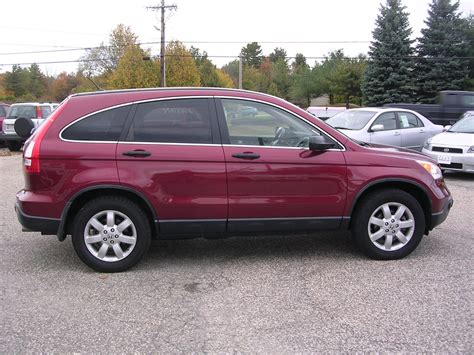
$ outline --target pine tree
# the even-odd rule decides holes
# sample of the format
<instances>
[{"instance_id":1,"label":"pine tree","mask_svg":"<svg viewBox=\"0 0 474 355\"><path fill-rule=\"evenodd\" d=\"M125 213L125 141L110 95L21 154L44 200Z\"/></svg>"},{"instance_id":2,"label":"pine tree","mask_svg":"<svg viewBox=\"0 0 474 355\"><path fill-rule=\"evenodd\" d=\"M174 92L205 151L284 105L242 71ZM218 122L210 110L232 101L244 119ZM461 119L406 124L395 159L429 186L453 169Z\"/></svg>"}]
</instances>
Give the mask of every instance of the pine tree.
<instances>
[{"instance_id":1,"label":"pine tree","mask_svg":"<svg viewBox=\"0 0 474 355\"><path fill-rule=\"evenodd\" d=\"M408 14L405 10L406 8L401 4L401 0L387 0L386 5L381 5L380 13L376 21L376 27L373 32L373 40L370 47L368 64L364 81L362 87L366 101L369 106L378 106L386 103L401 102L412 102L414 98L413 75L413 70L414 64L412 56L413 52L412 44L413 42L410 38L412 31L409 24Z\"/></svg>"},{"instance_id":2,"label":"pine tree","mask_svg":"<svg viewBox=\"0 0 474 355\"><path fill-rule=\"evenodd\" d=\"M458 12L459 4L458 0L453 3L449 0L433 0L430 6L427 19L425 23L427 27L421 30L422 36L419 40L417 48L418 53L421 58L417 63L416 67L417 85L417 95L418 101L425 103L430 103L434 102L438 91L445 90L458 90L463 89L467 78L469 62L461 57L467 57L468 49L466 34L466 22L460 16Z\"/></svg>"}]
</instances>

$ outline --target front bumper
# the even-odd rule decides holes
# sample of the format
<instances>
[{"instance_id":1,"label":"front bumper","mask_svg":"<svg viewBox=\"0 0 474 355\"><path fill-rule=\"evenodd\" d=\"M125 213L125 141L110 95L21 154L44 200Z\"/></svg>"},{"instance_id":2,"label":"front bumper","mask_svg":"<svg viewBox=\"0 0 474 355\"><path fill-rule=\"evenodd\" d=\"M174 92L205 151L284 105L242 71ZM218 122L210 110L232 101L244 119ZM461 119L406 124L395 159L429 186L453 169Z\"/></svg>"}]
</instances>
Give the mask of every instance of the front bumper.
<instances>
[{"instance_id":1,"label":"front bumper","mask_svg":"<svg viewBox=\"0 0 474 355\"><path fill-rule=\"evenodd\" d=\"M430 230L431 230L445 221L454 203L453 198L450 196L445 202L444 206L440 212L432 213L431 218L431 223L429 229Z\"/></svg>"},{"instance_id":2,"label":"front bumper","mask_svg":"<svg viewBox=\"0 0 474 355\"><path fill-rule=\"evenodd\" d=\"M23 227L27 231L35 231L40 232L45 235L56 235L58 232L60 224L60 219L56 219L43 217L31 216L23 212L17 200L15 205L15 209L17 216L18 220Z\"/></svg>"},{"instance_id":3,"label":"front bumper","mask_svg":"<svg viewBox=\"0 0 474 355\"><path fill-rule=\"evenodd\" d=\"M474 153L454 153L436 152L423 148L422 153L430 157L436 161L438 161L438 156L449 156L451 160L451 164L439 164L443 170L448 170L464 172L474 173Z\"/></svg>"}]
</instances>

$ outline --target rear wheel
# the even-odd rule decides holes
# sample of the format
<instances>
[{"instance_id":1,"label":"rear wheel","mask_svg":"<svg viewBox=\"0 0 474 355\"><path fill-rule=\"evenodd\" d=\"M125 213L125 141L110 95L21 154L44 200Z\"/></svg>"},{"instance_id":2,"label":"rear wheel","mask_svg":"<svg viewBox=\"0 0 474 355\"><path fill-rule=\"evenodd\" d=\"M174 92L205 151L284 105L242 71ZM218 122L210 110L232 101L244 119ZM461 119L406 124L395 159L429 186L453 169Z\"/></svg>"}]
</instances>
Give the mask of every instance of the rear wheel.
<instances>
[{"instance_id":1,"label":"rear wheel","mask_svg":"<svg viewBox=\"0 0 474 355\"><path fill-rule=\"evenodd\" d=\"M120 197L108 196L92 200L83 206L77 214L73 226L72 240L75 250L82 261L95 270L103 272L119 272L124 271L135 265L144 255L150 246L151 232L149 222L141 208L130 200Z\"/></svg>"},{"instance_id":2,"label":"rear wheel","mask_svg":"<svg viewBox=\"0 0 474 355\"><path fill-rule=\"evenodd\" d=\"M13 152L14 151L18 151L20 150L22 146L22 142L14 141L10 141L12 142L8 142L8 149Z\"/></svg>"},{"instance_id":3,"label":"rear wheel","mask_svg":"<svg viewBox=\"0 0 474 355\"><path fill-rule=\"evenodd\" d=\"M377 191L365 197L358 206L358 210L355 214L352 229L356 242L361 250L368 256L375 259L382 259L386 260L403 258L411 253L418 245L422 239L425 228L425 219L422 207L413 196L404 191L396 189L386 189Z\"/></svg>"}]
</instances>

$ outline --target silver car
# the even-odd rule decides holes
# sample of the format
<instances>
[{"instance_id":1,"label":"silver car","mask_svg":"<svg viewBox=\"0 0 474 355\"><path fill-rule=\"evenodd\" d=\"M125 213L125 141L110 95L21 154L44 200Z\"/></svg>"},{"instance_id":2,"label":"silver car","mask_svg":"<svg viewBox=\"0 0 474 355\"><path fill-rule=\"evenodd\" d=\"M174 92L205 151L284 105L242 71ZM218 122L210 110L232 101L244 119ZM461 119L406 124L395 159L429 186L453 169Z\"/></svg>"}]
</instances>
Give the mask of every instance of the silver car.
<instances>
[{"instance_id":1,"label":"silver car","mask_svg":"<svg viewBox=\"0 0 474 355\"><path fill-rule=\"evenodd\" d=\"M427 140L422 152L437 160L443 170L447 170L460 171L474 173L474 111L468 111L461 117L463 118L446 131Z\"/></svg>"},{"instance_id":2,"label":"silver car","mask_svg":"<svg viewBox=\"0 0 474 355\"><path fill-rule=\"evenodd\" d=\"M443 126L434 124L425 117L414 111L402 109L390 108L361 108L347 110L330 118L325 122L352 138L364 142L396 146L421 151L425 141L435 135L443 131Z\"/></svg>"}]
</instances>

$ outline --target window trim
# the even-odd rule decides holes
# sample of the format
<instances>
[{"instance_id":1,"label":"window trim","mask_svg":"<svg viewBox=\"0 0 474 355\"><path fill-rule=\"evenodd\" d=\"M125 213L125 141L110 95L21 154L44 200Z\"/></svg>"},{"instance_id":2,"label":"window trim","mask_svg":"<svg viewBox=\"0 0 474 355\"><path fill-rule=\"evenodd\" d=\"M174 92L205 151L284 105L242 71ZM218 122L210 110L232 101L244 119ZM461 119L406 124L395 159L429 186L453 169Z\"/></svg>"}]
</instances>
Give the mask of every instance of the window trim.
<instances>
[{"instance_id":1,"label":"window trim","mask_svg":"<svg viewBox=\"0 0 474 355\"><path fill-rule=\"evenodd\" d=\"M142 143L146 144L175 145L197 145L210 146L221 145L222 142L219 128L217 122L217 114L214 103L213 97L205 96L193 96L189 97L178 97L163 99L148 100L135 103L135 107L130 110L134 112L127 120L119 140L120 143L127 143L138 144ZM126 140L127 136L135 118L139 104L150 103L161 101L182 100L197 100L202 99L206 101L209 116L211 139L212 143L194 143L172 142L152 142L132 140Z\"/></svg>"},{"instance_id":2,"label":"window trim","mask_svg":"<svg viewBox=\"0 0 474 355\"><path fill-rule=\"evenodd\" d=\"M385 112L381 112L373 118L373 120L367 132L369 133L373 133L386 132L398 130L400 129L398 114L398 112L396 111L383 111ZM372 130L372 128L375 124L375 121L380 117L385 114L389 114L387 113L393 113L395 117L396 128L388 130L376 131L376 132Z\"/></svg>"},{"instance_id":3,"label":"window trim","mask_svg":"<svg viewBox=\"0 0 474 355\"><path fill-rule=\"evenodd\" d=\"M396 114L397 119L397 123L400 127L400 130L411 129L418 129L426 127L424 123L415 113L407 111L397 111ZM400 115L402 114L409 114L413 115L416 119L419 125L415 127L402 127L400 123L401 120Z\"/></svg>"},{"instance_id":4,"label":"window trim","mask_svg":"<svg viewBox=\"0 0 474 355\"><path fill-rule=\"evenodd\" d=\"M328 136L335 141L339 148L331 148L326 151L345 151L346 149L344 145L330 134L305 118L283 107L266 101L251 98L228 96L214 96L215 100L218 118L218 121L220 128L224 147L238 147L261 148L268 148L300 150L308 150L308 148L304 147L269 146L253 145L241 145L231 144L225 115L223 108L222 99L226 99L248 101L269 105L286 112L297 119L302 120L303 122L308 124L320 132ZM227 144L223 142L227 140Z\"/></svg>"},{"instance_id":5,"label":"window trim","mask_svg":"<svg viewBox=\"0 0 474 355\"><path fill-rule=\"evenodd\" d=\"M58 135L61 141L73 143L100 144L110 144L127 143L124 139L124 133L125 129L129 129L134 115L136 111L136 107L131 107L129 111L128 115L125 120L124 126L118 140L112 141L103 141L81 140L71 140L63 138L62 133L68 128L74 124L93 115L120 107L138 105L136 104L158 101L180 99L204 98L211 99L214 97L208 95L206 96L184 96L157 98L133 101L128 102L111 106L89 113L74 120L61 129ZM167 142L169 143L149 142L128 142L128 143L139 144L152 144L156 143L160 144L173 145L183 144L190 145L198 145L200 144L188 143L175 143ZM214 146L217 144L208 144ZM211 124L212 127L212 121Z\"/></svg>"}]
</instances>

